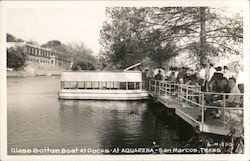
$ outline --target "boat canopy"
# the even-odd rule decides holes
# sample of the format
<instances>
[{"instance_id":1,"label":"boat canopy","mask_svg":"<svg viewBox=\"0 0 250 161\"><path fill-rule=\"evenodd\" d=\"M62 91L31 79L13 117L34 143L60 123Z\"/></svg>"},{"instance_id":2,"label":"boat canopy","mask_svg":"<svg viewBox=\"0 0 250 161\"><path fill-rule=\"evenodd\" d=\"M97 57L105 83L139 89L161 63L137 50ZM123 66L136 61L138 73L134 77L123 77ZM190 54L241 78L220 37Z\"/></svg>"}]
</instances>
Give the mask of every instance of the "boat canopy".
<instances>
[{"instance_id":1,"label":"boat canopy","mask_svg":"<svg viewBox=\"0 0 250 161\"><path fill-rule=\"evenodd\" d=\"M125 71L127 72L119 71L112 72L106 71L78 71L76 72L62 72L61 75L61 81L85 81L104 82L141 82L142 80L142 73L139 71Z\"/></svg>"}]
</instances>

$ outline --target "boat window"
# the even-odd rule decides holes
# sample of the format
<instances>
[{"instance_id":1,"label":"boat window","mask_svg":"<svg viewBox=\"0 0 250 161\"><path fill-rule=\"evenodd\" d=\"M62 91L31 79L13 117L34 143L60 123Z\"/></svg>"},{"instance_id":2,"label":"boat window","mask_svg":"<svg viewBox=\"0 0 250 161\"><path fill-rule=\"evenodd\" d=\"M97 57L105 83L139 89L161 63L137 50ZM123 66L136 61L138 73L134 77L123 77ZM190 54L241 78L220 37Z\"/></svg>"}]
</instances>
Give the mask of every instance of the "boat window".
<instances>
[{"instance_id":1,"label":"boat window","mask_svg":"<svg viewBox=\"0 0 250 161\"><path fill-rule=\"evenodd\" d=\"M134 89L134 82L128 82L128 89L130 90Z\"/></svg>"},{"instance_id":2,"label":"boat window","mask_svg":"<svg viewBox=\"0 0 250 161\"><path fill-rule=\"evenodd\" d=\"M111 82L107 82L107 88L110 89L113 87L113 83Z\"/></svg>"},{"instance_id":3,"label":"boat window","mask_svg":"<svg viewBox=\"0 0 250 161\"><path fill-rule=\"evenodd\" d=\"M99 82L99 89L106 89L107 87L107 82Z\"/></svg>"},{"instance_id":4,"label":"boat window","mask_svg":"<svg viewBox=\"0 0 250 161\"><path fill-rule=\"evenodd\" d=\"M77 83L79 82L73 81L75 82L65 81L62 83L62 88L65 89L77 89L77 85L78 87Z\"/></svg>"},{"instance_id":5,"label":"boat window","mask_svg":"<svg viewBox=\"0 0 250 161\"><path fill-rule=\"evenodd\" d=\"M135 82L135 89L140 89L140 82Z\"/></svg>"},{"instance_id":6,"label":"boat window","mask_svg":"<svg viewBox=\"0 0 250 161\"><path fill-rule=\"evenodd\" d=\"M120 89L122 90L126 90L126 82L120 82Z\"/></svg>"},{"instance_id":7,"label":"boat window","mask_svg":"<svg viewBox=\"0 0 250 161\"><path fill-rule=\"evenodd\" d=\"M62 87L64 89L70 89L70 82L66 81L64 81Z\"/></svg>"},{"instance_id":8,"label":"boat window","mask_svg":"<svg viewBox=\"0 0 250 161\"><path fill-rule=\"evenodd\" d=\"M135 90L140 89L140 82L98 82L76 81L63 81L61 84L61 88L64 89L101 89L122 90Z\"/></svg>"},{"instance_id":9,"label":"boat window","mask_svg":"<svg viewBox=\"0 0 250 161\"><path fill-rule=\"evenodd\" d=\"M92 88L94 89L98 89L99 87L98 82L91 82L92 84Z\"/></svg>"},{"instance_id":10,"label":"boat window","mask_svg":"<svg viewBox=\"0 0 250 161\"><path fill-rule=\"evenodd\" d=\"M113 90L114 89L119 89L120 83L118 82L114 82Z\"/></svg>"},{"instance_id":11,"label":"boat window","mask_svg":"<svg viewBox=\"0 0 250 161\"><path fill-rule=\"evenodd\" d=\"M80 81L79 83L78 81L78 89L84 89L85 87L85 82Z\"/></svg>"},{"instance_id":12,"label":"boat window","mask_svg":"<svg viewBox=\"0 0 250 161\"><path fill-rule=\"evenodd\" d=\"M92 82L85 82L85 85L86 89L91 89L92 88L91 83Z\"/></svg>"},{"instance_id":13,"label":"boat window","mask_svg":"<svg viewBox=\"0 0 250 161\"><path fill-rule=\"evenodd\" d=\"M73 89L77 89L77 82L75 80L74 82L70 82L70 88Z\"/></svg>"}]
</instances>

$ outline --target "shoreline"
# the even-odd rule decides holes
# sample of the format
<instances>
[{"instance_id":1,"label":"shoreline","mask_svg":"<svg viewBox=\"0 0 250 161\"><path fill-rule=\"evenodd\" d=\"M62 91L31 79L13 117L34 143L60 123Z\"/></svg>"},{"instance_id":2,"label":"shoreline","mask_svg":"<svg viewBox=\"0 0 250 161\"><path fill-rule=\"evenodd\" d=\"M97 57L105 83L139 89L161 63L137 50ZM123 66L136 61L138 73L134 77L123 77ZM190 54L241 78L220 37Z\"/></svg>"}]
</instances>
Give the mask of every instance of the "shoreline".
<instances>
[{"instance_id":1,"label":"shoreline","mask_svg":"<svg viewBox=\"0 0 250 161\"><path fill-rule=\"evenodd\" d=\"M12 78L25 77L29 77L44 76L60 76L62 71L56 73L50 72L42 73L38 74L40 73L34 73L34 74L22 71L7 71L6 74L7 78Z\"/></svg>"}]
</instances>

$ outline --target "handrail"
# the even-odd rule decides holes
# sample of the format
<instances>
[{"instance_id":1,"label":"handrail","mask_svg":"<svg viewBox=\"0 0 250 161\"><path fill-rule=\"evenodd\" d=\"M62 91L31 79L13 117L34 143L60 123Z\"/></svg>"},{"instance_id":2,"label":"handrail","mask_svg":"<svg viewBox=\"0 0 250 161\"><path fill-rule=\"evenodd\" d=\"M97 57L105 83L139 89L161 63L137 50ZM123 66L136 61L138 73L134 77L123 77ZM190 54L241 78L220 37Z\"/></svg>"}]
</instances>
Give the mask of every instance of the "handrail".
<instances>
[{"instance_id":1,"label":"handrail","mask_svg":"<svg viewBox=\"0 0 250 161\"><path fill-rule=\"evenodd\" d=\"M124 68L124 71L128 71L128 70L136 67L140 65L141 65L141 63L137 63L133 65L129 67L128 66L125 70Z\"/></svg>"},{"instance_id":2,"label":"handrail","mask_svg":"<svg viewBox=\"0 0 250 161\"><path fill-rule=\"evenodd\" d=\"M201 113L201 123L202 127L201 128L203 129L205 121L205 115L206 109L215 109L222 110L223 112L223 123L224 127L227 122L226 119L226 112L230 112L230 110L238 110L243 112L243 107L238 106L234 107L226 106L226 96L241 96L241 98L245 95L241 93L240 94L236 93L228 93L208 92L202 92L200 86L195 85L177 84L176 82L172 81L154 80L150 80L149 89L155 93L153 94L164 96L164 95L171 96L177 96L177 102L180 107L182 107L181 102L184 102L183 101L187 104L191 104L191 106L193 105L200 109ZM221 97L223 102L222 106L210 105L205 103L205 99L207 96L211 96L213 95L217 95ZM230 120L231 118L231 114L229 114L230 116ZM239 117L243 117L241 116L236 116ZM244 119L239 118L242 120ZM196 98L195 100L193 99Z\"/></svg>"}]
</instances>

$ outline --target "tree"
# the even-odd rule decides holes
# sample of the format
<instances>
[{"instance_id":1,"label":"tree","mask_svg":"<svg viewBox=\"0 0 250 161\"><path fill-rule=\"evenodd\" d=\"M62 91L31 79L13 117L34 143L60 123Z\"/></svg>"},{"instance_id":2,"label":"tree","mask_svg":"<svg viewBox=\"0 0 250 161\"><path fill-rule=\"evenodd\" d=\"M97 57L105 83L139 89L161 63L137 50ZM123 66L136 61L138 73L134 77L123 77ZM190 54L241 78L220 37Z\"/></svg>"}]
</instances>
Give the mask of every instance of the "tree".
<instances>
[{"instance_id":1,"label":"tree","mask_svg":"<svg viewBox=\"0 0 250 161\"><path fill-rule=\"evenodd\" d=\"M74 42L66 44L61 43L59 40L51 40L46 43L41 45L41 47L48 48L59 53L57 54L60 54L60 58L63 60L71 61L72 63L72 70L92 70L96 69L96 65L97 61L95 57L90 54L92 54L92 50L86 47L87 46L83 43L78 43Z\"/></svg>"},{"instance_id":2,"label":"tree","mask_svg":"<svg viewBox=\"0 0 250 161\"><path fill-rule=\"evenodd\" d=\"M66 52L66 48L64 44L63 44L58 40L50 40L52 41L48 41L47 43L41 45L41 47L48 48L57 52L61 53L65 53Z\"/></svg>"},{"instance_id":3,"label":"tree","mask_svg":"<svg viewBox=\"0 0 250 161\"><path fill-rule=\"evenodd\" d=\"M58 40L50 40L52 41L48 41L47 43L41 45L41 47L48 48L54 48L58 46L61 46L63 44Z\"/></svg>"},{"instance_id":4,"label":"tree","mask_svg":"<svg viewBox=\"0 0 250 161\"><path fill-rule=\"evenodd\" d=\"M100 44L102 45L102 58L104 58L117 69L123 69L129 66L139 62L143 61L145 57L149 57L154 62L157 64L161 64L164 60L171 56L172 53L168 51L174 51L174 44L169 41L162 44L162 37L159 33L159 30L152 28L145 22L151 9L149 8L138 8L118 7L113 8L106 8L106 14L108 18L104 23L101 32Z\"/></svg>"},{"instance_id":5,"label":"tree","mask_svg":"<svg viewBox=\"0 0 250 161\"><path fill-rule=\"evenodd\" d=\"M48 41L47 43L41 45L41 47L45 48L49 48L50 50L55 51L59 54L60 54L60 58L63 60L69 61L70 59L71 61L71 57L68 53L65 45L63 44L58 40L50 40L52 41Z\"/></svg>"},{"instance_id":6,"label":"tree","mask_svg":"<svg viewBox=\"0 0 250 161\"><path fill-rule=\"evenodd\" d=\"M162 35L164 35L165 39L174 41L177 45L177 50L181 53L185 52L197 57L200 62L206 57L213 56L217 56L223 54L240 54L242 50L242 43L243 33L242 26L243 18L238 14L229 14L225 8L194 7L166 7L162 8L154 8L151 18L151 22L148 22L154 25L159 25L161 30ZM191 52L195 51L195 53Z\"/></svg>"},{"instance_id":7,"label":"tree","mask_svg":"<svg viewBox=\"0 0 250 161\"><path fill-rule=\"evenodd\" d=\"M66 45L65 46L68 55L70 55L71 59L72 63L73 61L72 70L94 70L96 69L97 61L95 57L90 54L92 54L92 50L86 47L87 46L83 43L70 43Z\"/></svg>"},{"instance_id":8,"label":"tree","mask_svg":"<svg viewBox=\"0 0 250 161\"><path fill-rule=\"evenodd\" d=\"M16 70L19 68L24 66L26 62L27 58L27 55L24 48L22 47L17 46L16 48L12 47L8 49L7 50L7 67L12 68L14 68Z\"/></svg>"},{"instance_id":9,"label":"tree","mask_svg":"<svg viewBox=\"0 0 250 161\"><path fill-rule=\"evenodd\" d=\"M7 33L7 42L15 42L16 40L16 38L12 35Z\"/></svg>"},{"instance_id":10,"label":"tree","mask_svg":"<svg viewBox=\"0 0 250 161\"><path fill-rule=\"evenodd\" d=\"M95 70L96 68L96 60L93 56L89 55L85 55L85 56L78 57L77 59L74 59L72 67L72 70Z\"/></svg>"},{"instance_id":11,"label":"tree","mask_svg":"<svg viewBox=\"0 0 250 161\"><path fill-rule=\"evenodd\" d=\"M120 69L125 68L131 65L137 61L137 58L131 59L126 59L129 57L133 56L134 52L136 52L138 44L135 35L133 31L133 24L129 21L132 21L131 15L134 10L130 10L126 8L107 8L106 11L107 16L109 17L111 21L110 22L106 21L103 26L103 28L101 32L101 36L100 43L102 44L104 52L103 50L102 54L103 54L102 58L106 58L108 62L108 64L112 64L115 68Z\"/></svg>"},{"instance_id":12,"label":"tree","mask_svg":"<svg viewBox=\"0 0 250 161\"><path fill-rule=\"evenodd\" d=\"M206 57L213 56L217 56L223 54L240 54L242 50L242 40L243 36L242 23L242 16L234 14L229 15L224 8L196 7L149 7L140 8L118 7L106 9L107 20L104 23L101 32L100 44L102 45L102 58L104 58L115 66L120 69L142 60L143 58L148 57L154 62L160 65L165 61L181 53L185 53L195 57L201 63Z\"/></svg>"},{"instance_id":13,"label":"tree","mask_svg":"<svg viewBox=\"0 0 250 161\"><path fill-rule=\"evenodd\" d=\"M36 46L40 44L34 40L28 40L27 43L29 44L36 45Z\"/></svg>"},{"instance_id":14,"label":"tree","mask_svg":"<svg viewBox=\"0 0 250 161\"><path fill-rule=\"evenodd\" d=\"M25 41L19 38L17 38L11 34L7 33L7 37L6 38L7 42L23 42Z\"/></svg>"},{"instance_id":15,"label":"tree","mask_svg":"<svg viewBox=\"0 0 250 161\"><path fill-rule=\"evenodd\" d=\"M206 39L206 23L205 25L206 21L206 9L207 8L203 7L198 8L200 9L200 14L199 12L200 16L199 15L200 19L200 33L199 38L200 36L200 52L199 54L200 60L201 63L203 59L204 60L205 55L206 57L206 48L207 50L206 44L207 46ZM206 64L205 61L204 63Z\"/></svg>"}]
</instances>

